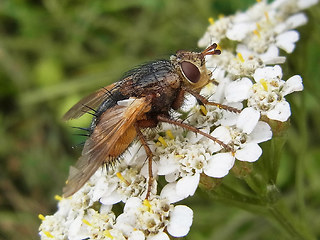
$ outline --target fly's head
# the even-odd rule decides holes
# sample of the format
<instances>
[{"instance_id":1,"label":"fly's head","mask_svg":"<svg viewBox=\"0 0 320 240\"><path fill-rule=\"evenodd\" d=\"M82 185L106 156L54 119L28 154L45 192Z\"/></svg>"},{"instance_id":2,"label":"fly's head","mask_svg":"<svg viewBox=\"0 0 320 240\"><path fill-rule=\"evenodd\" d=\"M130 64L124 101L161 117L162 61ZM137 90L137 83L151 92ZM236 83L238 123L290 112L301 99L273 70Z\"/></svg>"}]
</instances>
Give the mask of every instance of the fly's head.
<instances>
[{"instance_id":1,"label":"fly's head","mask_svg":"<svg viewBox=\"0 0 320 240\"><path fill-rule=\"evenodd\" d=\"M170 58L171 61L179 73L183 80L183 84L188 87L195 90L199 90L209 82L211 77L211 72L206 68L205 63L205 55L218 55L222 52L217 49L217 45L215 42L203 51L199 53L200 52L193 52L181 50L177 51L177 53Z\"/></svg>"}]
</instances>

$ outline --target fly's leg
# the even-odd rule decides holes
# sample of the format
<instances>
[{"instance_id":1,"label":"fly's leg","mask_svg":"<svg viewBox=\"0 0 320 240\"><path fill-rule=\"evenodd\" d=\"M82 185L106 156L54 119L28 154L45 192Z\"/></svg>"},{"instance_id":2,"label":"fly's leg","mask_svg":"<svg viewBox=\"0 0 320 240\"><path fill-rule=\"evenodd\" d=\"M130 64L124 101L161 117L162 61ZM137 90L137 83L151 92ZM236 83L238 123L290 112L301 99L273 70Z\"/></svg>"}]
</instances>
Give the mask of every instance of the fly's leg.
<instances>
[{"instance_id":1,"label":"fly's leg","mask_svg":"<svg viewBox=\"0 0 320 240\"><path fill-rule=\"evenodd\" d=\"M158 114L157 119L159 122L166 122L171 124L176 125L191 131L195 133L200 134L212 140L220 145L225 149L234 153L234 151L232 147L224 143L220 140L214 137L209 134L202 131L197 128L192 126L185 123L184 124L182 120L175 120L168 117L164 115L159 115Z\"/></svg>"},{"instance_id":2,"label":"fly's leg","mask_svg":"<svg viewBox=\"0 0 320 240\"><path fill-rule=\"evenodd\" d=\"M213 102L208 101L205 97L201 96L200 94L193 90L185 87L183 87L183 90L191 94L203 104L206 105L212 105L225 110L236 113L240 113L242 111L236 108L221 104Z\"/></svg>"},{"instance_id":3,"label":"fly's leg","mask_svg":"<svg viewBox=\"0 0 320 240\"><path fill-rule=\"evenodd\" d=\"M135 123L135 127L137 134L137 136L141 143L144 148L147 155L148 163L148 175L149 175L147 191L146 198L147 200L149 197L152 189L153 181L152 163L153 154L147 143L145 136L143 134L140 129L139 122L136 125Z\"/></svg>"}]
</instances>

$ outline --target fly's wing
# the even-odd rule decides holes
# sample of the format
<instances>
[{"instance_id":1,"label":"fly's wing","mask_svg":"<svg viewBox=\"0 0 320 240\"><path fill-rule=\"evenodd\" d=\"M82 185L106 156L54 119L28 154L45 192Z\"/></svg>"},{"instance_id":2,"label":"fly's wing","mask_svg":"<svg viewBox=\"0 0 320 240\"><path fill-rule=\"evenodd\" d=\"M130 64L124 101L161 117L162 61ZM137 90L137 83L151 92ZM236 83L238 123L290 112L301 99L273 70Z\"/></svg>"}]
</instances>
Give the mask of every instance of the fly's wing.
<instances>
[{"instance_id":1,"label":"fly's wing","mask_svg":"<svg viewBox=\"0 0 320 240\"><path fill-rule=\"evenodd\" d=\"M112 84L104 88L102 88L87 96L82 99L77 103L70 109L65 114L62 119L66 121L69 120L79 118L91 108L94 109L100 105L101 103L112 95L112 92L115 88L115 84Z\"/></svg>"},{"instance_id":2,"label":"fly's wing","mask_svg":"<svg viewBox=\"0 0 320 240\"><path fill-rule=\"evenodd\" d=\"M73 194L81 188L103 163L110 161L110 155L117 146L117 141L130 132L129 130L133 128L133 124L147 112L150 111L151 105L151 101L144 97L142 98L135 99L127 106L123 106L117 105L109 109L102 114L100 120L89 139L86 142L82 154L75 167L71 167L67 184L63 190L65 198ZM112 157L118 157L122 152L118 153L118 155ZM134 137L136 136L135 131L133 131Z\"/></svg>"}]
</instances>

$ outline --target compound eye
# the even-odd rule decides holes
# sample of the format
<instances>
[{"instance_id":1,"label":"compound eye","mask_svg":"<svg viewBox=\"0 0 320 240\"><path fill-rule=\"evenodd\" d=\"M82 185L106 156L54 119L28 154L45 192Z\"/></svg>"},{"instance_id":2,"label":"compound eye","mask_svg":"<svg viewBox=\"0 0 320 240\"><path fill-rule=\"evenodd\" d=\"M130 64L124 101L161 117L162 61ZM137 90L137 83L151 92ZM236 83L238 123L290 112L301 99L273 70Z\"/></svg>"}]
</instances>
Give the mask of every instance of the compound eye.
<instances>
[{"instance_id":1,"label":"compound eye","mask_svg":"<svg viewBox=\"0 0 320 240\"><path fill-rule=\"evenodd\" d=\"M193 64L189 62L185 61L184 60L181 64L182 71L184 75L189 81L193 83L197 83L199 81L200 77L200 72L198 68Z\"/></svg>"}]
</instances>

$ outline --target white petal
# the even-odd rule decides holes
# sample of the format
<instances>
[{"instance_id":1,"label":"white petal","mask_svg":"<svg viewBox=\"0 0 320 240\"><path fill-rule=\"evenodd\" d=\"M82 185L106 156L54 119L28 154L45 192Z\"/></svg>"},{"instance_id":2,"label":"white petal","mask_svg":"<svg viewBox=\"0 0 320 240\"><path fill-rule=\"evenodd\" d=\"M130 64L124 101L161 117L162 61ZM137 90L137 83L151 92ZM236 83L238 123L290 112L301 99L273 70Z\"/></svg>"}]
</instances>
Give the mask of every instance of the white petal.
<instances>
[{"instance_id":1,"label":"white petal","mask_svg":"<svg viewBox=\"0 0 320 240\"><path fill-rule=\"evenodd\" d=\"M207 99L210 101L218 103L222 103L224 101L225 95L225 88L231 81L229 77L223 77L219 79L219 83L214 94L213 94ZM216 72L216 71L217 70L213 71Z\"/></svg>"},{"instance_id":2,"label":"white petal","mask_svg":"<svg viewBox=\"0 0 320 240\"><path fill-rule=\"evenodd\" d=\"M197 101L195 97L189 94L186 94L183 104L180 108L181 111L185 112L189 112L197 103Z\"/></svg>"},{"instance_id":3,"label":"white petal","mask_svg":"<svg viewBox=\"0 0 320 240\"><path fill-rule=\"evenodd\" d=\"M287 121L291 114L291 111L289 103L287 101L284 101L277 103L274 109L270 110L267 114L267 117L270 119L277 120L283 122Z\"/></svg>"},{"instance_id":4,"label":"white petal","mask_svg":"<svg viewBox=\"0 0 320 240\"><path fill-rule=\"evenodd\" d=\"M162 192L161 190L160 196L161 198L165 198L168 199L169 203L174 203L179 201L185 198L185 196L178 195L176 189L177 182L173 182L175 183L170 183L163 187Z\"/></svg>"},{"instance_id":5,"label":"white petal","mask_svg":"<svg viewBox=\"0 0 320 240\"><path fill-rule=\"evenodd\" d=\"M228 111L224 111L223 114L222 118L216 123L219 124L223 126L231 126L235 125L238 119L239 114L232 112ZM235 102L233 103L223 103L226 105L230 107L232 107L241 110L243 108L243 104L240 102Z\"/></svg>"},{"instance_id":6,"label":"white petal","mask_svg":"<svg viewBox=\"0 0 320 240\"><path fill-rule=\"evenodd\" d=\"M280 23L274 27L273 31L277 34L280 34L289 29L288 28L288 27L286 23L284 22L282 22Z\"/></svg>"},{"instance_id":7,"label":"white petal","mask_svg":"<svg viewBox=\"0 0 320 240\"><path fill-rule=\"evenodd\" d=\"M208 176L217 178L221 178L227 175L230 169L233 167L235 159L234 158L231 153L218 153L214 155L208 160L208 163L204 170L204 173Z\"/></svg>"},{"instance_id":8,"label":"white petal","mask_svg":"<svg viewBox=\"0 0 320 240\"><path fill-rule=\"evenodd\" d=\"M253 76L255 81L258 82L260 82L261 79L281 79L282 77L282 70L280 66L278 65L273 66L275 67L268 67L260 68L256 69L256 70Z\"/></svg>"},{"instance_id":9,"label":"white petal","mask_svg":"<svg viewBox=\"0 0 320 240\"><path fill-rule=\"evenodd\" d=\"M182 237L188 234L189 231L192 224L193 218L193 210L188 207L183 205L179 205L174 208L170 215L170 221L167 227L167 232L174 237Z\"/></svg>"},{"instance_id":10,"label":"white petal","mask_svg":"<svg viewBox=\"0 0 320 240\"><path fill-rule=\"evenodd\" d=\"M135 230L137 231L133 231L130 235L128 239L129 240L145 240L145 236L143 232L141 231Z\"/></svg>"},{"instance_id":11,"label":"white petal","mask_svg":"<svg viewBox=\"0 0 320 240\"><path fill-rule=\"evenodd\" d=\"M190 130L187 134L186 138L188 138L190 143L190 144L194 144L198 142L203 138L204 138L204 136L200 134L195 133L191 131ZM203 129L199 129L202 131L206 133L209 133L209 128L205 129L204 127Z\"/></svg>"},{"instance_id":12,"label":"white petal","mask_svg":"<svg viewBox=\"0 0 320 240\"><path fill-rule=\"evenodd\" d=\"M293 92L298 91L302 91L303 89L302 79L300 75L295 75L291 77L285 82L285 83L281 92L283 96L284 96Z\"/></svg>"},{"instance_id":13,"label":"white petal","mask_svg":"<svg viewBox=\"0 0 320 240\"><path fill-rule=\"evenodd\" d=\"M236 48L236 52L238 53L242 53L241 54L244 59L247 59L252 56L252 51L250 51L246 45L242 44L238 44Z\"/></svg>"},{"instance_id":14,"label":"white petal","mask_svg":"<svg viewBox=\"0 0 320 240\"><path fill-rule=\"evenodd\" d=\"M179 168L179 164L177 160L173 158L175 157L170 154L168 154L166 155L160 155L160 159L157 165L158 165L158 170L157 174L160 175L165 175L170 174L174 172Z\"/></svg>"},{"instance_id":15,"label":"white petal","mask_svg":"<svg viewBox=\"0 0 320 240\"><path fill-rule=\"evenodd\" d=\"M176 181L179 176L179 172L177 169L176 171L169 174L165 175L165 179L168 183Z\"/></svg>"},{"instance_id":16,"label":"white petal","mask_svg":"<svg viewBox=\"0 0 320 240\"><path fill-rule=\"evenodd\" d=\"M220 126L216 128L210 135L227 144L231 141L231 137L230 132L227 127L222 126ZM219 144L220 148L221 150L221 147Z\"/></svg>"},{"instance_id":17,"label":"white petal","mask_svg":"<svg viewBox=\"0 0 320 240\"><path fill-rule=\"evenodd\" d=\"M110 213L111 209L112 209L112 205L106 205L102 204L99 211L101 215L102 214L106 214Z\"/></svg>"},{"instance_id":18,"label":"white petal","mask_svg":"<svg viewBox=\"0 0 320 240\"><path fill-rule=\"evenodd\" d=\"M252 131L256 126L260 117L260 113L258 111L251 107L246 107L248 108L243 109L239 116L236 127L237 126L240 130L241 128L244 133L250 134Z\"/></svg>"},{"instance_id":19,"label":"white petal","mask_svg":"<svg viewBox=\"0 0 320 240\"><path fill-rule=\"evenodd\" d=\"M239 12L234 16L233 21L236 22L246 22L250 21L250 16L247 14L243 12Z\"/></svg>"},{"instance_id":20,"label":"white petal","mask_svg":"<svg viewBox=\"0 0 320 240\"><path fill-rule=\"evenodd\" d=\"M200 95L205 96L211 96L212 94L212 93L216 92L217 85L213 84L214 83L210 83L208 84L204 87L202 89L201 88ZM213 70L216 71L216 69Z\"/></svg>"},{"instance_id":21,"label":"white petal","mask_svg":"<svg viewBox=\"0 0 320 240\"><path fill-rule=\"evenodd\" d=\"M100 202L105 205L112 205L117 203L121 201L122 199L122 195L120 195L117 191L113 191L112 194L106 196L102 196L100 199Z\"/></svg>"},{"instance_id":22,"label":"white petal","mask_svg":"<svg viewBox=\"0 0 320 240\"><path fill-rule=\"evenodd\" d=\"M198 186L200 178L200 174L197 174L197 173L192 176L186 176L182 178L177 182L176 189L178 195L186 197L194 195L195 192Z\"/></svg>"},{"instance_id":23,"label":"white petal","mask_svg":"<svg viewBox=\"0 0 320 240\"><path fill-rule=\"evenodd\" d=\"M298 4L297 2L298 5L301 10L304 9L309 8L309 7L318 3L318 0L298 0Z\"/></svg>"},{"instance_id":24,"label":"white petal","mask_svg":"<svg viewBox=\"0 0 320 240\"><path fill-rule=\"evenodd\" d=\"M124 212L118 216L116 220L116 224L118 228L120 226L122 225L133 225L135 224L137 219L136 218L134 215L135 214L129 214L128 212ZM122 228L124 226L120 227Z\"/></svg>"},{"instance_id":25,"label":"white petal","mask_svg":"<svg viewBox=\"0 0 320 240\"><path fill-rule=\"evenodd\" d=\"M210 43L211 41L211 37L209 32L207 31L198 42L198 46L202 48L206 48ZM215 42L214 40L213 42Z\"/></svg>"},{"instance_id":26,"label":"white petal","mask_svg":"<svg viewBox=\"0 0 320 240\"><path fill-rule=\"evenodd\" d=\"M97 181L91 197L92 201L94 202L101 198L106 191L114 191L110 189L107 182L106 183L105 178L102 177L97 180L99 181Z\"/></svg>"},{"instance_id":27,"label":"white petal","mask_svg":"<svg viewBox=\"0 0 320 240\"><path fill-rule=\"evenodd\" d=\"M234 24L231 28L227 30L226 35L228 39L236 41L241 41L246 37L248 32L253 31L255 27L255 24L241 23L236 23L238 24Z\"/></svg>"},{"instance_id":28,"label":"white petal","mask_svg":"<svg viewBox=\"0 0 320 240\"><path fill-rule=\"evenodd\" d=\"M212 66L206 64L208 69L212 68L215 70L212 73L212 79L223 79L226 74L226 70L222 67L217 66L216 64ZM216 89L220 86L216 86L215 89ZM220 80L219 81L220 83Z\"/></svg>"},{"instance_id":29,"label":"white petal","mask_svg":"<svg viewBox=\"0 0 320 240\"><path fill-rule=\"evenodd\" d=\"M288 53L292 53L295 47L295 45L294 43L299 40L299 34L297 31L293 30L289 31L288 31L281 34L276 37L276 42L277 46L281 48L287 52Z\"/></svg>"},{"instance_id":30,"label":"white petal","mask_svg":"<svg viewBox=\"0 0 320 240\"><path fill-rule=\"evenodd\" d=\"M134 226L136 226L137 217L135 214L131 214L123 213L119 215L116 220L116 224L112 227L117 230L120 231L124 234L129 235L134 231Z\"/></svg>"},{"instance_id":31,"label":"white petal","mask_svg":"<svg viewBox=\"0 0 320 240\"><path fill-rule=\"evenodd\" d=\"M235 158L242 161L253 162L257 160L258 160L262 153L262 149L260 148L258 144L254 143L248 143L241 149L237 151L236 150Z\"/></svg>"},{"instance_id":32,"label":"white petal","mask_svg":"<svg viewBox=\"0 0 320 240\"><path fill-rule=\"evenodd\" d=\"M147 163L148 164L144 164L141 169L140 172L140 174L146 178L150 177L149 176L149 164ZM158 166L160 165L156 164L152 164L152 172L155 174L157 174L158 170ZM142 162L146 161L145 160L145 156L144 155L144 160ZM150 147L151 147L151 145L147 145Z\"/></svg>"},{"instance_id":33,"label":"white petal","mask_svg":"<svg viewBox=\"0 0 320 240\"><path fill-rule=\"evenodd\" d=\"M251 132L250 137L250 142L253 142L258 143L263 142L271 139L272 137L272 133L271 128L268 124L268 123L261 121L259 121L253 131Z\"/></svg>"},{"instance_id":34,"label":"white petal","mask_svg":"<svg viewBox=\"0 0 320 240\"><path fill-rule=\"evenodd\" d=\"M169 236L165 233L164 232L160 232L157 234L152 236L148 236L147 239L148 240L170 240Z\"/></svg>"},{"instance_id":35,"label":"white petal","mask_svg":"<svg viewBox=\"0 0 320 240\"><path fill-rule=\"evenodd\" d=\"M245 77L243 78L242 78L232 82L226 86L225 93L226 96L225 96L228 102L235 102L242 101L248 98L249 96L249 91L253 85L250 79Z\"/></svg>"},{"instance_id":36,"label":"white petal","mask_svg":"<svg viewBox=\"0 0 320 240\"><path fill-rule=\"evenodd\" d=\"M81 226L83 217L83 213L80 214L74 219L73 220L69 226L69 233L68 231L69 237L73 236L77 236Z\"/></svg>"},{"instance_id":37,"label":"white petal","mask_svg":"<svg viewBox=\"0 0 320 240\"><path fill-rule=\"evenodd\" d=\"M278 57L268 58L264 58L263 61L266 65L277 64L282 64L286 61L286 57L282 56L276 56Z\"/></svg>"},{"instance_id":38,"label":"white petal","mask_svg":"<svg viewBox=\"0 0 320 240\"><path fill-rule=\"evenodd\" d=\"M266 64L281 64L285 62L286 58L282 56L279 56L279 49L275 45L271 45L265 53L260 55L261 60Z\"/></svg>"},{"instance_id":39,"label":"white petal","mask_svg":"<svg viewBox=\"0 0 320 240\"><path fill-rule=\"evenodd\" d=\"M135 209L141 205L141 199L140 199L137 197L132 197L128 199L126 203L123 211L126 212L130 211L132 209L134 210Z\"/></svg>"},{"instance_id":40,"label":"white petal","mask_svg":"<svg viewBox=\"0 0 320 240\"><path fill-rule=\"evenodd\" d=\"M136 159L134 158L137 157L142 154L145 159L145 154L144 150L141 146L141 143L139 141L135 141L130 147L129 151L125 151L123 155L122 159L124 159L125 163L128 165L135 165L134 161L132 161Z\"/></svg>"},{"instance_id":41,"label":"white petal","mask_svg":"<svg viewBox=\"0 0 320 240\"><path fill-rule=\"evenodd\" d=\"M191 195L192 196L195 192L199 183L200 178L200 174L199 173L192 176L186 176L182 178L177 182L167 184L162 190L160 196L163 198L167 198L170 203L173 203L181 200L186 198Z\"/></svg>"},{"instance_id":42,"label":"white petal","mask_svg":"<svg viewBox=\"0 0 320 240\"><path fill-rule=\"evenodd\" d=\"M305 24L306 24L308 20L306 15L303 13L299 13L295 14L291 16L286 20L286 24L288 25L290 29L296 29L296 28ZM305 1L307 0L302 0Z\"/></svg>"},{"instance_id":43,"label":"white petal","mask_svg":"<svg viewBox=\"0 0 320 240\"><path fill-rule=\"evenodd\" d=\"M282 6L282 5L287 3L289 1L285 0L276 0L270 3L270 7L273 9L278 9L279 7L279 10Z\"/></svg>"}]
</instances>

